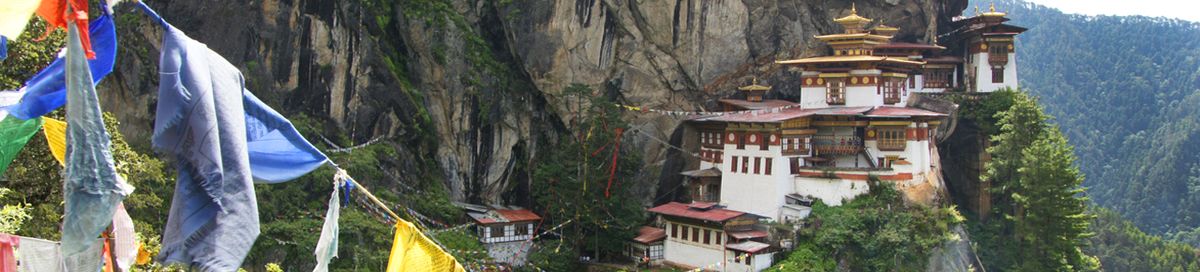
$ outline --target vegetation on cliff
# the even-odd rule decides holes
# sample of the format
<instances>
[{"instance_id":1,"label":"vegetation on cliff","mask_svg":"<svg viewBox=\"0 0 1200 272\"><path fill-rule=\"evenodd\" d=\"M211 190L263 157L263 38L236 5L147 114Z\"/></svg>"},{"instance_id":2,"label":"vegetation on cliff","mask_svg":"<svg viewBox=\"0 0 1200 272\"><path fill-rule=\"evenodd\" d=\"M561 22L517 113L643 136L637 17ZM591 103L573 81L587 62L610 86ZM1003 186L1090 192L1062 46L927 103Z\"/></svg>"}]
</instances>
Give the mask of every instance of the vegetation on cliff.
<instances>
[{"instance_id":1,"label":"vegetation on cliff","mask_svg":"<svg viewBox=\"0 0 1200 272\"><path fill-rule=\"evenodd\" d=\"M951 226L964 220L953 207L928 207L906 203L892 184L871 179L870 194L860 196L838 207L830 207L818 201L814 204L812 214L807 220L807 226L799 231L797 246L768 271L838 271L839 263L852 271L922 271L933 249L949 239L958 239L950 233Z\"/></svg>"},{"instance_id":2,"label":"vegetation on cliff","mask_svg":"<svg viewBox=\"0 0 1200 272\"><path fill-rule=\"evenodd\" d=\"M570 130L574 132L561 138L547 151L535 169L532 190L536 208L544 217L544 229L560 224L566 224L560 231L559 241L554 245L554 252L568 251L570 256L590 256L594 258L611 260L621 258L626 241L637 234L633 231L643 223L645 218L644 208L632 196L633 189L626 180L641 168L641 159L637 152L620 146L621 130L629 126L621 118L621 111L607 95L598 94L588 87L576 84L567 88L564 93L570 103L579 110L578 122L571 125ZM539 260L535 257L534 264L539 265ZM552 266L563 266L563 264L548 264Z\"/></svg>"}]
</instances>

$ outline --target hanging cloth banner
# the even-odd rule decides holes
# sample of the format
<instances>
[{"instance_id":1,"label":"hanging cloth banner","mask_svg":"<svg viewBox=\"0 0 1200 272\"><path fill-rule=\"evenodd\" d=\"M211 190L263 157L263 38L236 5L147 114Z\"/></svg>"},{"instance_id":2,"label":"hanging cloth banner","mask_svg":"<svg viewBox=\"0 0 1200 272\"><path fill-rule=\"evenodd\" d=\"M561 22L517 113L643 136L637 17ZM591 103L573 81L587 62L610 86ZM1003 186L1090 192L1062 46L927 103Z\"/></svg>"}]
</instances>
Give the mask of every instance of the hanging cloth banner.
<instances>
[{"instance_id":1,"label":"hanging cloth banner","mask_svg":"<svg viewBox=\"0 0 1200 272\"><path fill-rule=\"evenodd\" d=\"M17 40L23 32L35 11L43 0L5 0L3 5L0 5L0 36L4 36L11 40Z\"/></svg>"},{"instance_id":2,"label":"hanging cloth banner","mask_svg":"<svg viewBox=\"0 0 1200 272\"><path fill-rule=\"evenodd\" d=\"M99 103L83 51L82 43L77 28L68 27L68 40L66 68L67 96L67 144L65 178L63 190L65 194L64 216L62 226L62 251L68 258L82 254L92 254L85 251L97 244L96 238L112 223L115 207L134 189L118 176L112 157L110 137L104 126ZM73 25L75 21L68 21L68 25ZM90 271L100 268L95 266Z\"/></svg>"},{"instance_id":3,"label":"hanging cloth banner","mask_svg":"<svg viewBox=\"0 0 1200 272\"><path fill-rule=\"evenodd\" d=\"M7 57L7 48L8 40L6 36L0 35L0 61L4 61Z\"/></svg>"},{"instance_id":4,"label":"hanging cloth banner","mask_svg":"<svg viewBox=\"0 0 1200 272\"><path fill-rule=\"evenodd\" d=\"M88 0L46 0L41 2L35 12L47 22L46 36L56 28L65 28L70 27L72 23L79 33L79 38L82 42L82 49L87 59L94 59L95 55L90 41L88 20Z\"/></svg>"},{"instance_id":5,"label":"hanging cloth banner","mask_svg":"<svg viewBox=\"0 0 1200 272\"><path fill-rule=\"evenodd\" d=\"M17 271L28 272L98 271L103 264L101 254L103 242L98 240L82 254L78 254L70 257L64 258L61 251L61 246L59 242L27 237L19 237L20 243L17 253L18 264Z\"/></svg>"},{"instance_id":6,"label":"hanging cloth banner","mask_svg":"<svg viewBox=\"0 0 1200 272\"><path fill-rule=\"evenodd\" d=\"M250 92L242 89L245 114L245 127L250 168L255 181L263 183L277 183L289 181L306 174L325 164L328 158L303 137L296 129L290 121L261 101Z\"/></svg>"},{"instance_id":7,"label":"hanging cloth banner","mask_svg":"<svg viewBox=\"0 0 1200 272\"><path fill-rule=\"evenodd\" d=\"M66 149L66 122L47 117L42 117L40 118L43 122L42 129L47 141L48 147L52 155L61 166L65 166L65 162L64 160Z\"/></svg>"},{"instance_id":8,"label":"hanging cloth banner","mask_svg":"<svg viewBox=\"0 0 1200 272\"><path fill-rule=\"evenodd\" d=\"M248 155L246 123L243 99L244 80L239 71L218 54L174 27L165 23L159 68L160 82L152 144L155 149L175 157L179 175L166 227L163 233L162 249L158 257L163 262L185 264L204 271L234 271L238 269L260 232L258 211Z\"/></svg>"},{"instance_id":9,"label":"hanging cloth banner","mask_svg":"<svg viewBox=\"0 0 1200 272\"><path fill-rule=\"evenodd\" d=\"M27 142L37 131L41 124L41 119L23 120L9 116L0 121L0 175L3 175L7 167L20 152Z\"/></svg>"},{"instance_id":10,"label":"hanging cloth banner","mask_svg":"<svg viewBox=\"0 0 1200 272\"><path fill-rule=\"evenodd\" d=\"M136 238L134 223L122 203L119 203L113 217L112 222L114 243L113 244L115 248L112 250L116 260L116 264L120 271L130 271L131 268L137 256L139 248Z\"/></svg>"},{"instance_id":11,"label":"hanging cloth banner","mask_svg":"<svg viewBox=\"0 0 1200 272\"><path fill-rule=\"evenodd\" d=\"M328 204L328 208L323 226L316 246L314 252L317 262L314 272L327 272L329 264L332 258L337 257L339 228L338 221L340 217L340 210L339 189L347 183L348 177L344 170L339 169L334 177L333 188Z\"/></svg>"},{"instance_id":12,"label":"hanging cloth banner","mask_svg":"<svg viewBox=\"0 0 1200 272\"><path fill-rule=\"evenodd\" d=\"M4 174L8 168L8 164L12 163L12 159L17 157L17 153L25 147L25 143L28 143L30 137L34 137L34 133L37 133L37 128L42 126L42 120L21 120L11 116L6 116L4 120L0 120L0 175Z\"/></svg>"},{"instance_id":13,"label":"hanging cloth banner","mask_svg":"<svg viewBox=\"0 0 1200 272\"><path fill-rule=\"evenodd\" d=\"M65 74L65 62L63 57L59 57L24 84L25 93L18 104L11 106L9 110L11 115L27 120L42 116L61 107L66 103ZM92 77L92 82L96 84L113 70L117 49L117 40L111 15L103 14L90 23L91 45L97 54L97 58L87 61Z\"/></svg>"},{"instance_id":14,"label":"hanging cloth banner","mask_svg":"<svg viewBox=\"0 0 1200 272\"><path fill-rule=\"evenodd\" d=\"M14 248L20 246L20 241L19 236L14 236L6 234L0 234L0 272L15 272L17 267L17 262L16 257L14 254Z\"/></svg>"},{"instance_id":15,"label":"hanging cloth banner","mask_svg":"<svg viewBox=\"0 0 1200 272\"><path fill-rule=\"evenodd\" d=\"M386 272L445 271L464 272L465 270L453 257L444 251L416 228L413 224L397 217L396 229L393 247L391 251Z\"/></svg>"}]
</instances>

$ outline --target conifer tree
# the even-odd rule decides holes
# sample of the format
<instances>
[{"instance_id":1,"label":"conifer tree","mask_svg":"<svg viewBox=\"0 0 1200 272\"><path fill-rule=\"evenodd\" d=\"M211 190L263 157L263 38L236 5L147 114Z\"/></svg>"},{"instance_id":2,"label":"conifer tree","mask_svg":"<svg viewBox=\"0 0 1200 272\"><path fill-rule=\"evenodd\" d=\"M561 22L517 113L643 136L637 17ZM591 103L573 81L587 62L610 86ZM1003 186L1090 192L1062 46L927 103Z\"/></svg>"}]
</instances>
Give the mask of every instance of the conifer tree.
<instances>
[{"instance_id":1,"label":"conifer tree","mask_svg":"<svg viewBox=\"0 0 1200 272\"><path fill-rule=\"evenodd\" d=\"M617 256L623 248L623 242L635 235L634 229L644 221L644 209L633 196L633 191L625 177L630 177L639 171L641 158L635 152L623 151L627 146L617 146L622 135L617 133L619 128L627 128L627 124L621 119L621 111L609 98L584 85L573 84L564 90L565 101L574 110L569 129L572 133L559 138L558 142L549 147L536 164L532 189L537 208L546 219L543 229L572 220L560 231L565 246L572 246L580 253L591 252L593 257ZM611 189L608 183L612 177ZM614 172L613 164L617 164Z\"/></svg>"},{"instance_id":2,"label":"conifer tree","mask_svg":"<svg viewBox=\"0 0 1200 272\"><path fill-rule=\"evenodd\" d=\"M1092 235L1087 228L1094 217L1087 213L1087 198L1080 195L1086 190L1082 187L1083 177L1078 168L1074 165L1075 159L1072 148L1056 127L1046 128L1043 136L1024 149L1020 161L1017 178L1020 190L1013 193L1012 197L1019 207L1023 207L1023 216L1017 218L1015 223L1019 239L1022 271L1092 271L1098 269L1099 264L1097 259L1082 253L1080 249L1084 244L1085 239Z\"/></svg>"},{"instance_id":3,"label":"conifer tree","mask_svg":"<svg viewBox=\"0 0 1200 272\"><path fill-rule=\"evenodd\" d=\"M1006 214L1020 216L1020 206L1009 198L1013 192L1020 191L1021 184L1018 179L1018 170L1021 166L1022 151L1045 134L1047 117L1037 103L1035 99L1020 91L1014 91L1010 108L997 114L999 121L1000 133L992 137L994 145L988 148L987 152L991 155L991 160L986 167L986 176L982 178L992 181L993 187L993 199L999 203L1012 203L1011 210L1002 212Z\"/></svg>"}]
</instances>

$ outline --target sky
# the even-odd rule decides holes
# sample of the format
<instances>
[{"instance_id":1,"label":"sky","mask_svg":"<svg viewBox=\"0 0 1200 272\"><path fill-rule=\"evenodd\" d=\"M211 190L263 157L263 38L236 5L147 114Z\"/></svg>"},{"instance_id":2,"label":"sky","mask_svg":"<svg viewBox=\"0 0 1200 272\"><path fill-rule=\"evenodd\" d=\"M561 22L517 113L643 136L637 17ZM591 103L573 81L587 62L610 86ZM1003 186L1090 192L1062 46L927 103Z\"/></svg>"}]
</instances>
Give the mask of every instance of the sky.
<instances>
[{"instance_id":1,"label":"sky","mask_svg":"<svg viewBox=\"0 0 1200 272\"><path fill-rule=\"evenodd\" d=\"M1164 17L1182 19L1200 23L1200 1L1188 0L1027 0L1027 1L1059 9L1066 13L1076 13L1090 15L1141 15L1153 17Z\"/></svg>"}]
</instances>

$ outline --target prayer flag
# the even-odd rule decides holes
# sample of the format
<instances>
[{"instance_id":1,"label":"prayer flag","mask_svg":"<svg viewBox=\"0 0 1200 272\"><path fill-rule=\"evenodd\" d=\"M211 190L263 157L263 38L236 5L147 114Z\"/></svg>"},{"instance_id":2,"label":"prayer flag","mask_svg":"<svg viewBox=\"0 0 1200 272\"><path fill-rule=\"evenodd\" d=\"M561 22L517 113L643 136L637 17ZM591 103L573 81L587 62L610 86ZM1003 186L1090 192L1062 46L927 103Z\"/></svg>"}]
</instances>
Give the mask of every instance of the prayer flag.
<instances>
[{"instance_id":1,"label":"prayer flag","mask_svg":"<svg viewBox=\"0 0 1200 272\"><path fill-rule=\"evenodd\" d=\"M248 91L242 90L245 111L245 128L251 171L255 181L266 183L276 183L288 181L308 173L325 164L328 158L301 136L290 121L261 101Z\"/></svg>"},{"instance_id":2,"label":"prayer flag","mask_svg":"<svg viewBox=\"0 0 1200 272\"><path fill-rule=\"evenodd\" d=\"M12 40L18 39L26 27L32 16L42 1L40 0L5 0L3 5L0 5L0 36L5 36Z\"/></svg>"},{"instance_id":3,"label":"prayer flag","mask_svg":"<svg viewBox=\"0 0 1200 272\"><path fill-rule=\"evenodd\" d=\"M42 117L43 124L42 127L47 143L52 155L60 165L65 166L65 162L64 160L66 149L66 128L67 126L65 122L56 120L48 117Z\"/></svg>"},{"instance_id":4,"label":"prayer flag","mask_svg":"<svg viewBox=\"0 0 1200 272\"><path fill-rule=\"evenodd\" d=\"M113 254L115 255L116 262L116 266L120 268L120 271L129 271L133 264L138 253L139 247L137 243L133 220L128 213L122 203L118 203L117 209L112 220L114 244Z\"/></svg>"},{"instance_id":5,"label":"prayer flag","mask_svg":"<svg viewBox=\"0 0 1200 272\"><path fill-rule=\"evenodd\" d=\"M322 230L315 248L314 253L317 259L317 263L314 272L327 272L329 264L332 258L337 257L338 245L338 237L339 227L338 222L340 214L339 189L346 183L349 178L344 170L339 169L334 178L334 184L330 199L328 202L328 208Z\"/></svg>"},{"instance_id":6,"label":"prayer flag","mask_svg":"<svg viewBox=\"0 0 1200 272\"><path fill-rule=\"evenodd\" d=\"M180 263L206 271L236 271L260 233L257 208L247 148L247 127L243 100L244 80L239 71L214 51L165 22L160 62L158 100L154 132L152 138L153 147L176 158L179 174L167 223L163 234L162 249L158 258L165 263Z\"/></svg>"},{"instance_id":7,"label":"prayer flag","mask_svg":"<svg viewBox=\"0 0 1200 272\"><path fill-rule=\"evenodd\" d=\"M433 271L443 271L464 272L464 268L450 255L444 251L421 232L411 223L398 218L393 246L390 255L386 272Z\"/></svg>"},{"instance_id":8,"label":"prayer flag","mask_svg":"<svg viewBox=\"0 0 1200 272\"><path fill-rule=\"evenodd\" d=\"M36 13L47 22L47 34L57 28L64 28L69 27L73 24L79 32L79 38L82 42L81 49L89 60L95 58L90 41L87 21L89 8L87 0L46 0L41 2L37 8Z\"/></svg>"},{"instance_id":9,"label":"prayer flag","mask_svg":"<svg viewBox=\"0 0 1200 272\"><path fill-rule=\"evenodd\" d=\"M65 158L67 162L64 178L65 207L62 229L62 253L69 257L82 254L97 243L96 237L112 222L114 211L118 203L134 189L116 174L110 147L110 137L105 128L98 101L77 28L68 27L68 42L66 62L67 110L67 149ZM75 21L68 21L68 26L73 25Z\"/></svg>"},{"instance_id":10,"label":"prayer flag","mask_svg":"<svg viewBox=\"0 0 1200 272\"><path fill-rule=\"evenodd\" d=\"M61 107L66 103L65 62L63 57L59 57L32 78L25 82L25 92L19 103L10 107L9 114L27 120L42 116ZM103 14L90 23L91 44L96 53L96 58L87 61L94 84L99 84L100 80L112 71L116 56L117 42L114 25L111 16L107 14Z\"/></svg>"},{"instance_id":11,"label":"prayer flag","mask_svg":"<svg viewBox=\"0 0 1200 272\"><path fill-rule=\"evenodd\" d=\"M32 120L21 120L17 118L9 116L0 121L0 176L6 171L7 167L20 152L28 141L41 125L41 120L36 119Z\"/></svg>"}]
</instances>

